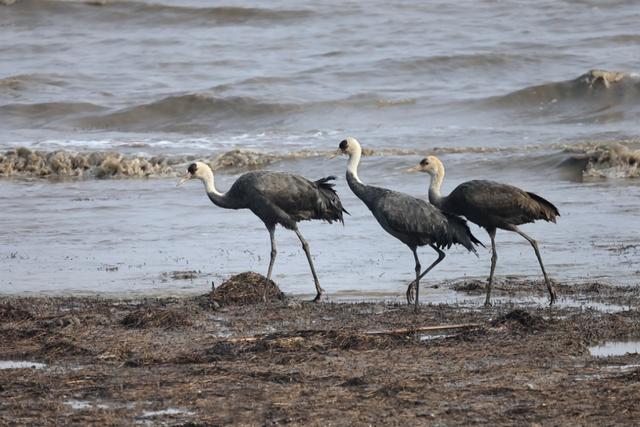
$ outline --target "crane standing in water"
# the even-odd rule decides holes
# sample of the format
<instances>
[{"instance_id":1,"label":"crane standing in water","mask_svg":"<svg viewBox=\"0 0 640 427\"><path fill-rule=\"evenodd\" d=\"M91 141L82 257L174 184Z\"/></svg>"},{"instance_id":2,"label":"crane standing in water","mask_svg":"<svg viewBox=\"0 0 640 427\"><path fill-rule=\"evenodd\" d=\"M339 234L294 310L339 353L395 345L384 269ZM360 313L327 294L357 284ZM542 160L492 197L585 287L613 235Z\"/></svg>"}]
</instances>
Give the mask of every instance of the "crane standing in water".
<instances>
[{"instance_id":1,"label":"crane standing in water","mask_svg":"<svg viewBox=\"0 0 640 427\"><path fill-rule=\"evenodd\" d=\"M556 301L556 293L547 275L535 240L520 230L517 226L526 223L530 223L540 219L556 223L556 217L560 215L558 210L552 203L537 195L513 186L485 180L475 180L464 182L457 187L447 196L442 197L440 190L444 177L445 171L442 163L436 156L429 156L421 161L418 165L410 170L428 173L431 177L428 196L431 203L446 212L456 215L464 216L468 220L486 229L491 239L492 249L491 267L485 302L485 306L490 306L491 289L497 260L497 253L495 243L495 235L498 228L517 233L527 240L532 246L540 265L550 297L550 305Z\"/></svg>"},{"instance_id":2,"label":"crane standing in water","mask_svg":"<svg viewBox=\"0 0 640 427\"><path fill-rule=\"evenodd\" d=\"M411 303L413 289L415 289L415 309L418 310L419 288L419 280L445 258L442 248L448 248L453 244L460 244L470 251L475 252L474 244L481 244L471 233L464 219L444 213L429 203L406 194L378 187L363 184L356 173L361 155L361 146L355 138L350 137L340 142L338 153L349 155L346 177L349 186L356 196L360 198L370 210L384 230L408 246L414 255L415 263L415 280L409 284L406 295L408 303ZM417 252L417 247L428 245L438 253L438 257L426 270L421 273L421 267Z\"/></svg>"},{"instance_id":3,"label":"crane standing in water","mask_svg":"<svg viewBox=\"0 0 640 427\"><path fill-rule=\"evenodd\" d=\"M245 173L238 178L227 192L221 193L215 188L213 172L209 166L201 162L195 162L190 165L187 172L178 183L178 186L191 179L198 179L203 182L208 197L217 206L229 209L249 209L263 221L270 235L271 249L267 280L270 280L277 252L274 234L276 223L295 232L301 242L309 264L317 292L314 301L319 301L324 293L315 271L308 244L298 229L297 222L304 220L321 219L329 222L338 221L343 222L343 212L348 213L342 206L341 202L330 181L336 178L331 176L313 182L297 175L279 172L259 171Z\"/></svg>"}]
</instances>

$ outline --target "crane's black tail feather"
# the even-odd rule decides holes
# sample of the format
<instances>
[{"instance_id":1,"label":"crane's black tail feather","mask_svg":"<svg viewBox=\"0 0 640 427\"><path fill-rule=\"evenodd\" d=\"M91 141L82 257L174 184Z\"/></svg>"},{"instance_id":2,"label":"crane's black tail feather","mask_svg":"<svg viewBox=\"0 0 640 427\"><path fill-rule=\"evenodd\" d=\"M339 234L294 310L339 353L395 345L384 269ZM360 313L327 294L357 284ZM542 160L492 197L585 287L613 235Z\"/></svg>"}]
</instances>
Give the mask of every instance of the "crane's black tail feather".
<instances>
[{"instance_id":1,"label":"crane's black tail feather","mask_svg":"<svg viewBox=\"0 0 640 427\"><path fill-rule=\"evenodd\" d=\"M342 205L341 200L334 189L335 183L329 182L338 179L334 176L328 176L315 181L319 191L320 201L318 208L318 219L324 219L330 223L337 220L344 224L343 213L350 214Z\"/></svg>"},{"instance_id":2,"label":"crane's black tail feather","mask_svg":"<svg viewBox=\"0 0 640 427\"><path fill-rule=\"evenodd\" d=\"M534 200L538 203L538 207L539 211L537 219L543 219L555 223L556 221L556 216L561 216L556 206L547 200L540 196L534 193L528 192L527 194Z\"/></svg>"},{"instance_id":3,"label":"crane's black tail feather","mask_svg":"<svg viewBox=\"0 0 640 427\"><path fill-rule=\"evenodd\" d=\"M456 215L445 213L446 216L452 226L451 229L453 234L451 239L453 243L461 244L468 250L477 255L477 251L474 245L479 245L485 248L485 245L472 234L466 220Z\"/></svg>"}]
</instances>

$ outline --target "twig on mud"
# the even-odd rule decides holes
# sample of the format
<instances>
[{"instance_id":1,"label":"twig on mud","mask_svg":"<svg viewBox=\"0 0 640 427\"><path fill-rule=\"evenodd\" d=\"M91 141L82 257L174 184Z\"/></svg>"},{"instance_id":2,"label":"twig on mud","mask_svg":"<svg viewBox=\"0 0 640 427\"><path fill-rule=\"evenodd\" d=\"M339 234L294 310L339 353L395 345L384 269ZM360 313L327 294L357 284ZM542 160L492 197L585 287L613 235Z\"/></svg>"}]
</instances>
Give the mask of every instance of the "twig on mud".
<instances>
[{"instance_id":1,"label":"twig on mud","mask_svg":"<svg viewBox=\"0 0 640 427\"><path fill-rule=\"evenodd\" d=\"M481 323L467 323L463 324L456 324L444 325L426 326L392 329L385 330L357 331L362 335L398 335L423 332L458 329L471 329L481 327ZM325 330L299 330L285 336L278 336L276 337L272 334L265 334L250 336L224 339L223 342L232 343L245 343L254 342L265 339L274 338L285 341L299 341L312 335L323 334L329 332Z\"/></svg>"},{"instance_id":2,"label":"twig on mud","mask_svg":"<svg viewBox=\"0 0 640 427\"><path fill-rule=\"evenodd\" d=\"M385 330L365 331L364 334L369 335L385 335L406 334L418 332L425 332L445 330L456 329L468 329L477 328L483 325L479 323L467 323L465 324L437 325L433 326L427 326L395 329Z\"/></svg>"}]
</instances>

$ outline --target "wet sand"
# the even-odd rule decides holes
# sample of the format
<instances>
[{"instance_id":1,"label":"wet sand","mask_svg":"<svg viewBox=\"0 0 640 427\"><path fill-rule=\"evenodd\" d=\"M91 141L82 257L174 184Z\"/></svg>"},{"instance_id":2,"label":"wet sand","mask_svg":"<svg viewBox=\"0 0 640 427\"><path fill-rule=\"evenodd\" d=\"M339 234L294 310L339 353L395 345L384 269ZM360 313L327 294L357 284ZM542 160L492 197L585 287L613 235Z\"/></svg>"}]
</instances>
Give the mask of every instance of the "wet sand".
<instances>
[{"instance_id":1,"label":"wet sand","mask_svg":"<svg viewBox=\"0 0 640 427\"><path fill-rule=\"evenodd\" d=\"M271 292L268 303L211 299L210 295L176 298L120 299L93 297L0 297L0 360L45 363L32 368L0 369L0 425L130 425L135 423L159 425L369 425L463 425L485 423L493 425L633 425L640 418L640 354L599 357L591 356L589 348L607 341L640 340L640 293L637 288L623 288L597 283L577 285L557 284L560 295L577 300L622 308L609 312L567 305L554 308L519 305L518 297L532 294L544 299L544 285L504 279L495 289L495 297L515 300L486 310L475 305L423 304L418 314L404 304L386 302L309 304ZM467 294L482 293L481 284L471 281L447 285ZM450 329L411 332L419 327L461 325Z\"/></svg>"}]
</instances>

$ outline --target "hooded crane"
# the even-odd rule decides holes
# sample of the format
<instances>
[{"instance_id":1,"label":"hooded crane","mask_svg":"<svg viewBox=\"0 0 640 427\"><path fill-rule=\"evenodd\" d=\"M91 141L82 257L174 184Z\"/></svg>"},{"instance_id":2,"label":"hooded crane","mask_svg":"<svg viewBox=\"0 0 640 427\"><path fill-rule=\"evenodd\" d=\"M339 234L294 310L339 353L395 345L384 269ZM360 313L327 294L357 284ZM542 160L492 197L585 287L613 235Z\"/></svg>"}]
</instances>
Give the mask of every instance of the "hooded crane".
<instances>
[{"instance_id":1,"label":"hooded crane","mask_svg":"<svg viewBox=\"0 0 640 427\"><path fill-rule=\"evenodd\" d=\"M495 236L497 228L517 233L527 240L533 248L540 265L550 297L550 305L556 301L556 293L548 278L535 240L520 230L517 226L521 224L533 222L540 219L556 223L556 216L560 215L558 210L552 203L537 195L513 186L485 180L475 180L464 182L457 187L446 197L441 196L440 190L444 177L445 171L442 163L436 156L427 156L418 165L409 171L427 172L431 177L430 185L428 194L430 202L444 211L452 214L464 216L468 220L486 229L491 239L492 250L491 267L485 302L485 306L491 306L490 298L491 290L497 259L497 253L495 243Z\"/></svg>"},{"instance_id":2,"label":"hooded crane","mask_svg":"<svg viewBox=\"0 0 640 427\"><path fill-rule=\"evenodd\" d=\"M321 287L314 268L307 241L303 237L297 227L297 221L318 219L330 222L339 221L344 224L343 212L348 213L342 206L341 202L330 181L336 178L331 176L312 182L301 176L280 172L258 171L245 173L238 178L227 192L221 193L215 187L213 170L203 162L195 162L188 167L188 171L177 184L178 186L191 179L198 179L203 182L208 197L217 206L228 209L249 209L263 221L270 235L271 249L267 280L270 280L277 252L274 234L276 223L295 232L301 243L309 264L316 288L317 294L313 301L319 301L324 292Z\"/></svg>"},{"instance_id":3,"label":"hooded crane","mask_svg":"<svg viewBox=\"0 0 640 427\"><path fill-rule=\"evenodd\" d=\"M349 156L346 177L349 186L356 196L362 200L372 213L384 230L408 246L414 255L415 263L415 280L409 284L406 294L407 302L411 304L413 289L415 289L415 310L418 310L419 290L419 281L424 276L446 257L441 248L448 248L453 244L460 244L470 251L476 252L473 245L481 243L471 233L464 219L444 213L429 203L406 194L378 187L366 185L359 179L357 170L361 156L361 146L355 138L349 137L340 142L337 154L345 154ZM417 253L417 247L428 245L437 252L438 258L425 270L421 274L421 266Z\"/></svg>"}]
</instances>

